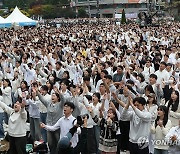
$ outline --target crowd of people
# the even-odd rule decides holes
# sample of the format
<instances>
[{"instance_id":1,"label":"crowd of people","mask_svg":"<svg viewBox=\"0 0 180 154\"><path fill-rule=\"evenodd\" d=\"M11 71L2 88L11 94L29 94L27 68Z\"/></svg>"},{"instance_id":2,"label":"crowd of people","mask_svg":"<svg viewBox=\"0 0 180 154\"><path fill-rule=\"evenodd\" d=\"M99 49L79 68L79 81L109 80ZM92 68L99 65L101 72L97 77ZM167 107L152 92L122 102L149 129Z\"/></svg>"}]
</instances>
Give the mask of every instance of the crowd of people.
<instances>
[{"instance_id":1,"label":"crowd of people","mask_svg":"<svg viewBox=\"0 0 180 154\"><path fill-rule=\"evenodd\" d=\"M70 24L70 26L62 25L60 28L41 26L33 28L5 29L0 30L0 139L4 138L5 134L3 125L8 125L8 136L10 145L9 154L26 154L27 134L27 123L30 123L30 136L33 143L42 140L48 145L51 154L65 153L70 154L118 154L122 153L139 154L155 154L180 153L180 101L179 97L180 85L180 23L171 22L157 27L140 27L135 23L131 23L126 25L106 24Z\"/></svg>"}]
</instances>

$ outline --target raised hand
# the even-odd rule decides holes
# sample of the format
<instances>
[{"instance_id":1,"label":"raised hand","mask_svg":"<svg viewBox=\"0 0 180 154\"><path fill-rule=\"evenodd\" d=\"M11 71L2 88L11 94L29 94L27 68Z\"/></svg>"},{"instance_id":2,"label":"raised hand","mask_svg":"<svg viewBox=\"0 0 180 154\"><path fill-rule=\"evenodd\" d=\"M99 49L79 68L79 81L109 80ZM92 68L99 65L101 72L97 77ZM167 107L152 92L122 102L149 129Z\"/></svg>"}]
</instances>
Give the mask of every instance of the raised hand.
<instances>
[{"instance_id":1,"label":"raised hand","mask_svg":"<svg viewBox=\"0 0 180 154\"><path fill-rule=\"evenodd\" d=\"M22 98L26 98L26 93L24 92L22 92Z\"/></svg>"},{"instance_id":2,"label":"raised hand","mask_svg":"<svg viewBox=\"0 0 180 154\"><path fill-rule=\"evenodd\" d=\"M43 123L41 123L40 126L41 128L45 128L46 125Z\"/></svg>"},{"instance_id":3,"label":"raised hand","mask_svg":"<svg viewBox=\"0 0 180 154\"><path fill-rule=\"evenodd\" d=\"M130 96L128 96L128 103L132 106L134 106L132 97Z\"/></svg>"},{"instance_id":4,"label":"raised hand","mask_svg":"<svg viewBox=\"0 0 180 154\"><path fill-rule=\"evenodd\" d=\"M55 86L53 86L53 89L56 93L60 93L59 89Z\"/></svg>"},{"instance_id":5,"label":"raised hand","mask_svg":"<svg viewBox=\"0 0 180 154\"><path fill-rule=\"evenodd\" d=\"M25 101L23 100L21 104L20 102L21 108L24 108L26 105Z\"/></svg>"},{"instance_id":6,"label":"raised hand","mask_svg":"<svg viewBox=\"0 0 180 154\"><path fill-rule=\"evenodd\" d=\"M112 95L115 100L117 97L116 93L114 92L112 92Z\"/></svg>"}]
</instances>

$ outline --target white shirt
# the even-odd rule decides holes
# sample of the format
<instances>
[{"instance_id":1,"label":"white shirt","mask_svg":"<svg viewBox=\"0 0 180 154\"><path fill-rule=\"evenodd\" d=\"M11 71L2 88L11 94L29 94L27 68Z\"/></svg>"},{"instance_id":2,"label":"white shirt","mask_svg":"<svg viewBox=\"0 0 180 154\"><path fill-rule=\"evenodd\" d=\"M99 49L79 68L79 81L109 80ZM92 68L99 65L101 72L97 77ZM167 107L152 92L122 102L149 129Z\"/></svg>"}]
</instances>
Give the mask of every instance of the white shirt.
<instances>
[{"instance_id":1,"label":"white shirt","mask_svg":"<svg viewBox=\"0 0 180 154\"><path fill-rule=\"evenodd\" d=\"M149 79L149 75L155 72L155 71L154 67L150 66L149 68L145 66L144 69L145 70L141 73L144 75L146 81L150 80Z\"/></svg>"},{"instance_id":2,"label":"white shirt","mask_svg":"<svg viewBox=\"0 0 180 154\"><path fill-rule=\"evenodd\" d=\"M158 70L158 71L155 72L155 74L156 74L158 78L157 79L157 83L161 85L162 87L162 83L163 79L165 82L169 80L169 76L170 77L168 72L164 69L163 71Z\"/></svg>"},{"instance_id":3,"label":"white shirt","mask_svg":"<svg viewBox=\"0 0 180 154\"><path fill-rule=\"evenodd\" d=\"M3 102L7 105L12 105L12 101L11 92L11 90L12 92L11 87L7 87L5 88L1 87L2 94L3 100Z\"/></svg>"},{"instance_id":4,"label":"white shirt","mask_svg":"<svg viewBox=\"0 0 180 154\"><path fill-rule=\"evenodd\" d=\"M171 146L170 145L169 151L170 151L175 154L179 154L180 150L180 126L175 126L177 127L172 127L169 131L165 137L165 139L169 142L167 143L171 143L171 142L170 138L175 135L177 137L177 141L175 142L178 144Z\"/></svg>"},{"instance_id":5,"label":"white shirt","mask_svg":"<svg viewBox=\"0 0 180 154\"><path fill-rule=\"evenodd\" d=\"M60 139L65 136L74 125L75 120L76 118L71 115L70 116L66 118L65 116L64 116L57 121L55 125L51 126L46 125L45 128L46 129L49 131L54 131L60 128L61 129L60 134ZM70 141L72 144L73 149L77 144L78 142L78 135L76 132Z\"/></svg>"},{"instance_id":6,"label":"white shirt","mask_svg":"<svg viewBox=\"0 0 180 154\"><path fill-rule=\"evenodd\" d=\"M127 121L131 120L130 121L130 124L129 141L133 143L141 143L142 140L139 139L144 138L143 142L148 142L148 138L150 131L150 125L152 116L150 112L149 112L145 109L142 111L136 108L135 110L131 111L128 110L124 108L121 115L121 119Z\"/></svg>"},{"instance_id":7,"label":"white shirt","mask_svg":"<svg viewBox=\"0 0 180 154\"><path fill-rule=\"evenodd\" d=\"M31 82L31 81L35 81L36 79L36 71L33 69L28 69L30 68L26 65L28 64L23 64L22 66L21 64L21 69L24 74L24 79L28 84L29 86Z\"/></svg>"}]
</instances>

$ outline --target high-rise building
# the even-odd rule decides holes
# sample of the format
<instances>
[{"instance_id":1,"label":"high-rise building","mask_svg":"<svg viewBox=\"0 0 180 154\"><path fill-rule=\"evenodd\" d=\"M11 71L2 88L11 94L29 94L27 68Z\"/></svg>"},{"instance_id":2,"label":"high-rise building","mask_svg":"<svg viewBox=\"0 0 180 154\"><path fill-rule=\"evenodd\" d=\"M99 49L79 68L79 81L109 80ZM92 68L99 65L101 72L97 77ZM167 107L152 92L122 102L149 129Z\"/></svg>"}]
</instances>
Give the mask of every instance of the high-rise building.
<instances>
[{"instance_id":1,"label":"high-rise building","mask_svg":"<svg viewBox=\"0 0 180 154\"><path fill-rule=\"evenodd\" d=\"M0 0L0 7L4 6L3 5L3 0Z\"/></svg>"},{"instance_id":2,"label":"high-rise building","mask_svg":"<svg viewBox=\"0 0 180 154\"><path fill-rule=\"evenodd\" d=\"M115 14L119 14L122 12L123 8L127 14L131 14L135 13L137 14L140 12L144 12L148 11L150 4L150 0L75 0L75 4L77 8L82 7L84 8L89 15L89 17L98 17L96 16L103 17L110 17L110 18L115 16Z\"/></svg>"}]
</instances>

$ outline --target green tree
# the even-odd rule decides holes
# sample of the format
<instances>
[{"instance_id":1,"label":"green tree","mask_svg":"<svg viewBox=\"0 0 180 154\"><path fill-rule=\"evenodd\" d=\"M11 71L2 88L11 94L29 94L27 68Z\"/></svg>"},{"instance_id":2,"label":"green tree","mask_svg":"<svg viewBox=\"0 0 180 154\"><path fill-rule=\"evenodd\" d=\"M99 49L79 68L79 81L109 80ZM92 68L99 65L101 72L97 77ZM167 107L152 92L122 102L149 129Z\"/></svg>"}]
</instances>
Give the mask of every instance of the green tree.
<instances>
[{"instance_id":1,"label":"green tree","mask_svg":"<svg viewBox=\"0 0 180 154\"><path fill-rule=\"evenodd\" d=\"M123 8L121 20L121 24L125 24L126 22L125 10Z\"/></svg>"},{"instance_id":2,"label":"green tree","mask_svg":"<svg viewBox=\"0 0 180 154\"><path fill-rule=\"evenodd\" d=\"M80 8L78 11L78 17L83 18L89 17L88 16L88 15L84 8Z\"/></svg>"}]
</instances>

